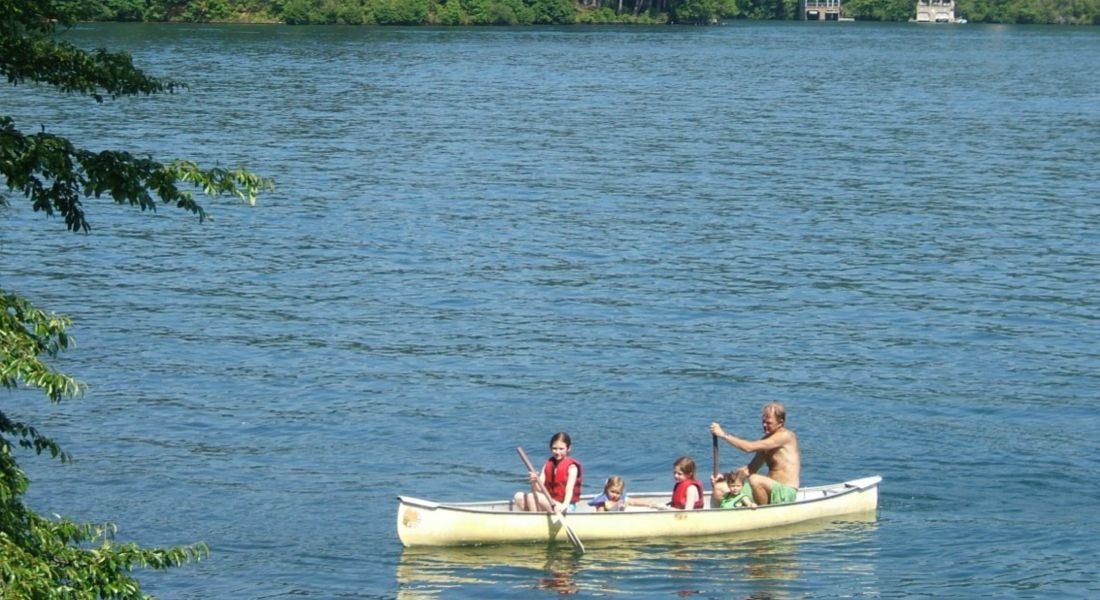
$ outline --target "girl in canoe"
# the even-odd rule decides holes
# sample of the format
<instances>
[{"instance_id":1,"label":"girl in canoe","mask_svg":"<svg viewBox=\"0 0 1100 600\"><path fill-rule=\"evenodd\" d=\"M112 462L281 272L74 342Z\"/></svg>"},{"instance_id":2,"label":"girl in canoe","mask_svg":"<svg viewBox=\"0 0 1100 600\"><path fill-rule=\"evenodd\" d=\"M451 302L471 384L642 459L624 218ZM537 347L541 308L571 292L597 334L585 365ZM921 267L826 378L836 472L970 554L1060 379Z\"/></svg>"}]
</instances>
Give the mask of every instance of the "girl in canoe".
<instances>
[{"instance_id":1,"label":"girl in canoe","mask_svg":"<svg viewBox=\"0 0 1100 600\"><path fill-rule=\"evenodd\" d=\"M612 512L625 511L628 506L635 506L651 508L659 507L649 502L629 498L625 491L625 484L621 476L611 476L606 481L603 493L590 501L589 505L594 506L597 512L611 511Z\"/></svg>"},{"instance_id":2,"label":"girl in canoe","mask_svg":"<svg viewBox=\"0 0 1100 600\"><path fill-rule=\"evenodd\" d=\"M673 467L673 475L675 480L670 507L674 509L688 510L704 508L703 496L703 484L695 479L696 473L696 463L690 456L683 456L676 460Z\"/></svg>"},{"instance_id":3,"label":"girl in canoe","mask_svg":"<svg viewBox=\"0 0 1100 600\"><path fill-rule=\"evenodd\" d=\"M541 512L552 510L556 512L575 511L580 496L583 477L581 464L567 455L571 449L571 438L566 432L558 432L550 439L550 457L539 474L530 473L531 491L516 493L513 499L516 510L522 511ZM552 498L552 504L547 502L545 495L539 492L536 480L541 480Z\"/></svg>"}]
</instances>

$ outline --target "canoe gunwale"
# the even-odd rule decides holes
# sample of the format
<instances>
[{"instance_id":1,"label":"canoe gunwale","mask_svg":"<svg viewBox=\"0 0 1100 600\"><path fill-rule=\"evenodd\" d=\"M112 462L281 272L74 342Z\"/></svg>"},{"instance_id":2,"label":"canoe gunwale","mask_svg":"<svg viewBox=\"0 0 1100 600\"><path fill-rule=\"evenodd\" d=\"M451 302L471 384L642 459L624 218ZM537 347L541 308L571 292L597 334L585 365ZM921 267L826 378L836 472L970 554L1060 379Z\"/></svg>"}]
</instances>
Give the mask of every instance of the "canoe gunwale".
<instances>
[{"instance_id":1,"label":"canoe gunwale","mask_svg":"<svg viewBox=\"0 0 1100 600\"><path fill-rule=\"evenodd\" d=\"M750 510L763 510L805 505L830 500L878 486L881 481L881 476L870 477L826 485L799 488L799 493L809 494L821 492L821 496L801 499L793 502L758 506ZM522 514L511 510L495 510L478 507L495 506L511 506L511 500L460 502L452 503L431 501L404 495L397 495L400 503L433 510L437 509L493 515ZM657 510L641 510L639 511L627 511L594 513L590 512L567 513L567 516L577 516L595 514L605 517L616 515L635 515L662 512ZM668 496L668 492L639 492L632 496L636 498L644 498ZM722 509L710 507L698 510L739 510L737 509ZM596 495L582 496L582 501L596 497ZM827 493L838 488L842 489L834 493ZM704 494L709 498L711 493Z\"/></svg>"}]
</instances>

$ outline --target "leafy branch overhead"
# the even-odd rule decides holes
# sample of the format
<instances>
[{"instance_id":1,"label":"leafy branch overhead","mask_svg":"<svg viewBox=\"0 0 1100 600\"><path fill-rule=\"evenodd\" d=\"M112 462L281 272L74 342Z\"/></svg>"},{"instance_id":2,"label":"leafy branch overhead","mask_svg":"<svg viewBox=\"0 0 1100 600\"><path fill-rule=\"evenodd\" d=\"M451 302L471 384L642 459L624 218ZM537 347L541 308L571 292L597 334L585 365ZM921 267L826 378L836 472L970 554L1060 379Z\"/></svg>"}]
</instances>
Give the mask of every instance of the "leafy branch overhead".
<instances>
[{"instance_id":1,"label":"leafy branch overhead","mask_svg":"<svg viewBox=\"0 0 1100 600\"><path fill-rule=\"evenodd\" d=\"M146 598L131 572L136 568L168 568L209 555L205 544L149 549L115 541L115 525L79 523L59 517L49 519L34 512L22 501L29 484L15 456L16 447L70 461L58 443L4 410L0 410L0 600L119 598L133 600ZM233 195L254 206L258 193L274 188L271 181L243 169L203 168L188 160L159 161L117 150L93 152L75 146L69 139L45 131L24 134L9 115L0 115L0 173L10 193L26 197L34 211L63 217L68 231L89 232L91 228L85 207L87 201L108 196L116 203L154 210L160 205L174 205L198 216L200 222L210 217L195 198L196 192L212 196ZM13 86L28 83L48 84L62 93L87 97L97 102L127 96L184 90L184 84L150 77L134 66L130 55L102 50L88 52L55 39L55 27L70 25L81 3L70 0L0 0L0 71ZM38 388L52 403L82 395L86 385L50 366L50 362L73 344L70 318L39 309L20 295L0 286L0 385L11 392L23 388ZM0 190L0 206L13 210L13 201ZM27 397L8 394L9 399Z\"/></svg>"},{"instance_id":2,"label":"leafy branch overhead","mask_svg":"<svg viewBox=\"0 0 1100 600\"><path fill-rule=\"evenodd\" d=\"M33 209L49 215L60 213L69 231L90 231L83 205L83 197L101 198L105 193L117 202L154 210L158 203L171 204L196 214L201 221L209 217L190 190L178 187L179 182L190 184L211 195L230 193L253 205L259 192L273 189L273 182L244 170L203 169L193 162L177 160L166 164L120 151L91 152L76 147L66 139L44 131L26 136L9 116L0 116L0 172L10 189L23 193L31 201ZM29 81L50 84L63 92L89 96L100 102L110 97L172 92L185 87L182 83L151 77L135 67L129 54L100 49L90 53L53 37L55 24L70 25L74 17L50 0L0 0L0 71L12 85ZM0 194L0 205L8 205L8 200Z\"/></svg>"},{"instance_id":3,"label":"leafy branch overhead","mask_svg":"<svg viewBox=\"0 0 1100 600\"><path fill-rule=\"evenodd\" d=\"M76 148L65 138L43 132L26 136L17 129L11 117L0 117L0 173L5 177L9 188L20 191L31 200L33 209L51 216L59 212L70 231L90 231L81 198L109 195L115 202L155 210L158 203L170 204L198 215L200 221L209 217L192 192L177 186L179 182L192 184L211 196L228 193L254 205L258 194L273 187L272 183L243 169L227 170L222 168L202 169L194 162L179 160L164 164L149 158L139 158L123 151L92 152Z\"/></svg>"}]
</instances>

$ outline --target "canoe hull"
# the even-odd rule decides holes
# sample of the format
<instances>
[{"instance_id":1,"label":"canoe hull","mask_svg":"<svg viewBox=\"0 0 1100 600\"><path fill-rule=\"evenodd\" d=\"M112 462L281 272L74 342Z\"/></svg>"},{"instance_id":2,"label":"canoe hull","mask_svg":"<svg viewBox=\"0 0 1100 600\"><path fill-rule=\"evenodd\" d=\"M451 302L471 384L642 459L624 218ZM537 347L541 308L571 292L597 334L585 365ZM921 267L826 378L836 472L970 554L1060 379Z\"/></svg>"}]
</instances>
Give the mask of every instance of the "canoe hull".
<instances>
[{"instance_id":1,"label":"canoe hull","mask_svg":"<svg viewBox=\"0 0 1100 600\"><path fill-rule=\"evenodd\" d=\"M752 508L676 511L632 510L624 512L592 512L582 500L582 511L567 514L566 521L583 542L615 540L709 536L785 526L820 519L877 510L879 477L875 476L832 485L801 488L796 502ZM544 513L512 512L510 502L437 503L399 495L397 521L398 536L404 546L449 546L558 541L568 543L566 532ZM635 497L660 500L668 494L631 494Z\"/></svg>"}]
</instances>

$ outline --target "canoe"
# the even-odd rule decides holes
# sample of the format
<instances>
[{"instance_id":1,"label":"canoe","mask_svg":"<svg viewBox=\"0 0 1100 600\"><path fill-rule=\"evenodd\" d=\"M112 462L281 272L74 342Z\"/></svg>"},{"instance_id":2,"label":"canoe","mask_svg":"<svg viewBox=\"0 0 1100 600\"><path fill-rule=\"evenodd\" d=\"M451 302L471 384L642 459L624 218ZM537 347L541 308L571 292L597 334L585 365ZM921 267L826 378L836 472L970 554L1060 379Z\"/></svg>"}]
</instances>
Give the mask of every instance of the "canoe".
<instances>
[{"instance_id":1,"label":"canoe","mask_svg":"<svg viewBox=\"0 0 1100 600\"><path fill-rule=\"evenodd\" d=\"M583 496L576 513L567 513L566 520L582 542L709 536L786 526L813 520L876 511L880 476L873 476L834 484L799 488L795 502L751 508L718 509L712 508L691 511L659 510L633 507L623 512L597 512L586 503L593 495ZM397 529L401 543L406 547L429 546L450 546L557 541L569 544L565 531L546 514L514 511L511 500L478 502L441 503L398 495ZM670 492L630 493L631 497L661 504L670 501Z\"/></svg>"}]
</instances>

